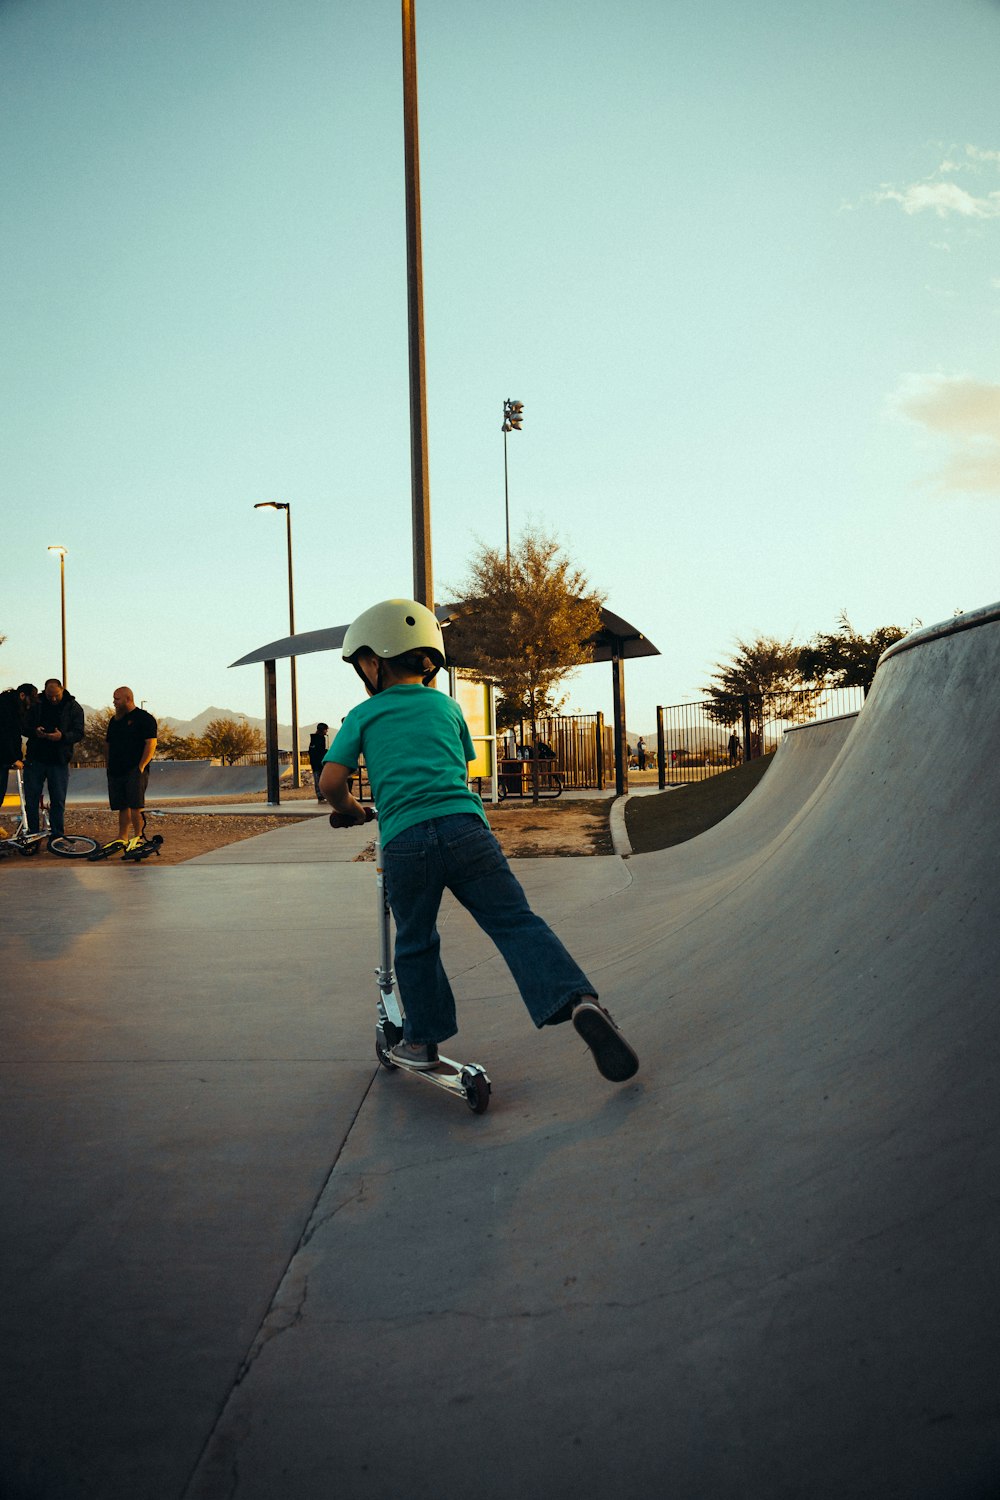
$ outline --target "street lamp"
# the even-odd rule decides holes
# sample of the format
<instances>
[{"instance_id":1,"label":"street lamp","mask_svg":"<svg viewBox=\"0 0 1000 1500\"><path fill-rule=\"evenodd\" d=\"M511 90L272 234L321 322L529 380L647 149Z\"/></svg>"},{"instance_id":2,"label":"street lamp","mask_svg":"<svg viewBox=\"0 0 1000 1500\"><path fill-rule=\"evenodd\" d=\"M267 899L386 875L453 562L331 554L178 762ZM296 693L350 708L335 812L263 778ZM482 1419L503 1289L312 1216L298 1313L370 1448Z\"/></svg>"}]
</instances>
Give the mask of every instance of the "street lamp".
<instances>
[{"instance_id":1,"label":"street lamp","mask_svg":"<svg viewBox=\"0 0 1000 1500\"><path fill-rule=\"evenodd\" d=\"M66 615L65 594L65 560L67 549L60 545L48 546L48 551L58 553L60 560L60 585L61 619L62 663L62 686L66 689L67 667Z\"/></svg>"},{"instance_id":2,"label":"street lamp","mask_svg":"<svg viewBox=\"0 0 1000 1500\"><path fill-rule=\"evenodd\" d=\"M524 406L522 402L509 399L504 400L503 409L504 459L505 493L506 552L508 573L510 569L510 537L507 448L507 436L510 431L520 431L523 418Z\"/></svg>"},{"instance_id":3,"label":"street lamp","mask_svg":"<svg viewBox=\"0 0 1000 1500\"><path fill-rule=\"evenodd\" d=\"M289 613L289 632L292 637L295 633L293 576L291 521L291 504L278 502L262 502L254 505L254 509L269 508L286 512L286 522ZM295 790L301 787L299 755L299 741L297 691L296 660L293 654L290 659L291 683L291 706L293 749L292 760L292 785Z\"/></svg>"}]
</instances>

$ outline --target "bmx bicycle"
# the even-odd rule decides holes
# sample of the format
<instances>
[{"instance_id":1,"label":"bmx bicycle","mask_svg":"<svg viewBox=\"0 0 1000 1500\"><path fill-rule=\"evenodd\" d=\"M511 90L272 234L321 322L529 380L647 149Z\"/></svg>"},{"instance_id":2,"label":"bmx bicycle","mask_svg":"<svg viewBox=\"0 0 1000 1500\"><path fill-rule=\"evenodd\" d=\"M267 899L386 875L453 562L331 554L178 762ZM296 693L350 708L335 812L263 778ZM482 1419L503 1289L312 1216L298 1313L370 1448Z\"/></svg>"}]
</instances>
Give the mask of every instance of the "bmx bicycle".
<instances>
[{"instance_id":1,"label":"bmx bicycle","mask_svg":"<svg viewBox=\"0 0 1000 1500\"><path fill-rule=\"evenodd\" d=\"M97 841L87 836L65 834L53 835L50 829L48 805L40 799L39 832L33 832L29 830L22 771L17 769L16 774L20 808L20 818L14 833L8 838L0 841L0 856L17 853L24 856L36 855L44 841L50 853L65 858L82 858L91 855L98 847Z\"/></svg>"}]
</instances>

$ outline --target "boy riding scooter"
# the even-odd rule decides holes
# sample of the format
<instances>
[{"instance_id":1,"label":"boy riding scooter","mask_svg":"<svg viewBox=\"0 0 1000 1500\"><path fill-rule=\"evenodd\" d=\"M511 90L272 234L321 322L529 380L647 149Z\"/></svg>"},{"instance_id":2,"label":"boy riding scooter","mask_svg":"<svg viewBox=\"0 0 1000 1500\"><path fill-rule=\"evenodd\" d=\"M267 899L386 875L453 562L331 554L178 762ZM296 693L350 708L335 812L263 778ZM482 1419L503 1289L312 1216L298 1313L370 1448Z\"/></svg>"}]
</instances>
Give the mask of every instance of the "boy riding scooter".
<instances>
[{"instance_id":1,"label":"boy riding scooter","mask_svg":"<svg viewBox=\"0 0 1000 1500\"><path fill-rule=\"evenodd\" d=\"M436 1068L439 1044L457 1033L454 997L442 964L436 918L444 890L449 889L498 946L536 1027L570 1021L588 1046L601 1075L617 1083L635 1075L639 1059L606 1010L598 1004L595 988L547 924L532 911L488 824L480 799L467 788L468 764L476 755L461 709L448 695L427 689L446 659L441 627L431 611L413 600L391 599L367 609L348 629L341 653L364 681L370 699L349 711L325 758L319 789L335 809L337 826L366 822L371 815L351 794L351 780L363 755L379 817L387 894L396 926L395 969L405 1013L404 1038L389 1050L392 1061L416 1071Z\"/></svg>"}]
</instances>

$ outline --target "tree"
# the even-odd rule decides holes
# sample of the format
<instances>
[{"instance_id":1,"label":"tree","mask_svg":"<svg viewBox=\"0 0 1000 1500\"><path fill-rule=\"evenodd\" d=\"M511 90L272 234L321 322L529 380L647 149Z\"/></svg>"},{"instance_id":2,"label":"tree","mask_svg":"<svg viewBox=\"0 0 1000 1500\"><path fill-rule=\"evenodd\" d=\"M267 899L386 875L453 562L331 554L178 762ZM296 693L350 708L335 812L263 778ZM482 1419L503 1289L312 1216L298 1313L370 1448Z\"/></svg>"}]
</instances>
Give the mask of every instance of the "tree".
<instances>
[{"instance_id":1,"label":"tree","mask_svg":"<svg viewBox=\"0 0 1000 1500\"><path fill-rule=\"evenodd\" d=\"M561 550L555 537L528 527L510 553L509 566L506 553L481 544L458 596L463 600L461 617L449 627L446 640L449 659L477 680L496 683L506 723L528 718L534 745L538 717L553 706L552 692L578 666L592 658L593 648L585 644L600 631L603 596L592 590L586 577ZM533 761L533 801L538 799L538 760Z\"/></svg>"},{"instance_id":2,"label":"tree","mask_svg":"<svg viewBox=\"0 0 1000 1500\"><path fill-rule=\"evenodd\" d=\"M244 720L220 719L211 721L205 729L202 740L208 754L213 758L221 759L226 765L232 765L241 758L265 750L265 741L262 732Z\"/></svg>"},{"instance_id":3,"label":"tree","mask_svg":"<svg viewBox=\"0 0 1000 1500\"><path fill-rule=\"evenodd\" d=\"M800 650L791 640L781 641L773 637L761 636L751 642L737 641L737 651L728 663L717 663L711 682L703 689L707 698L705 711L709 718L723 725L735 725L742 713L742 699L749 699L751 730L763 740L764 700L767 699L771 717L799 723L814 717L816 703L822 689L805 689L798 665Z\"/></svg>"},{"instance_id":4,"label":"tree","mask_svg":"<svg viewBox=\"0 0 1000 1500\"><path fill-rule=\"evenodd\" d=\"M85 719L84 736L74 749L74 760L80 763L102 763L106 761L107 749L106 736L109 722L114 716L114 707L108 706L88 714Z\"/></svg>"},{"instance_id":5,"label":"tree","mask_svg":"<svg viewBox=\"0 0 1000 1500\"><path fill-rule=\"evenodd\" d=\"M880 657L887 648L908 633L901 627L894 625L879 628L867 636L857 633L843 609L838 620L836 633L817 635L810 644L799 650L797 664L799 673L804 680L822 683L831 687L861 686L867 697Z\"/></svg>"},{"instance_id":6,"label":"tree","mask_svg":"<svg viewBox=\"0 0 1000 1500\"><path fill-rule=\"evenodd\" d=\"M201 738L194 735L182 736L177 734L168 721L162 720L158 724L158 730L156 758L183 761L189 761L210 757L210 752Z\"/></svg>"}]
</instances>

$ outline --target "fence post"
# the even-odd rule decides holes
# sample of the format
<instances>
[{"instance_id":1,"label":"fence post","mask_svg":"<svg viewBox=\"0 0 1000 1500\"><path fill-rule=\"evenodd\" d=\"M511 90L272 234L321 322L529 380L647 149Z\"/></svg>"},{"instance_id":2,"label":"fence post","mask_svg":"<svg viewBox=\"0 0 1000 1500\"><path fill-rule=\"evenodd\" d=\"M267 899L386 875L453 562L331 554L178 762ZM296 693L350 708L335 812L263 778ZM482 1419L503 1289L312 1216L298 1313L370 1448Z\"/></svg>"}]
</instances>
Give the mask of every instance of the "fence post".
<instances>
[{"instance_id":1,"label":"fence post","mask_svg":"<svg viewBox=\"0 0 1000 1500\"><path fill-rule=\"evenodd\" d=\"M744 761L749 762L752 756L750 705L749 695L745 693L741 695L741 703L744 744Z\"/></svg>"},{"instance_id":2,"label":"fence post","mask_svg":"<svg viewBox=\"0 0 1000 1500\"><path fill-rule=\"evenodd\" d=\"M603 712L599 711L596 716L596 777L598 790L604 790L605 767L604 760L604 717Z\"/></svg>"},{"instance_id":3,"label":"fence post","mask_svg":"<svg viewBox=\"0 0 1000 1500\"><path fill-rule=\"evenodd\" d=\"M663 707L658 705L656 709L656 720L658 779L658 788L663 791L666 785L665 762L665 745L664 712Z\"/></svg>"}]
</instances>

